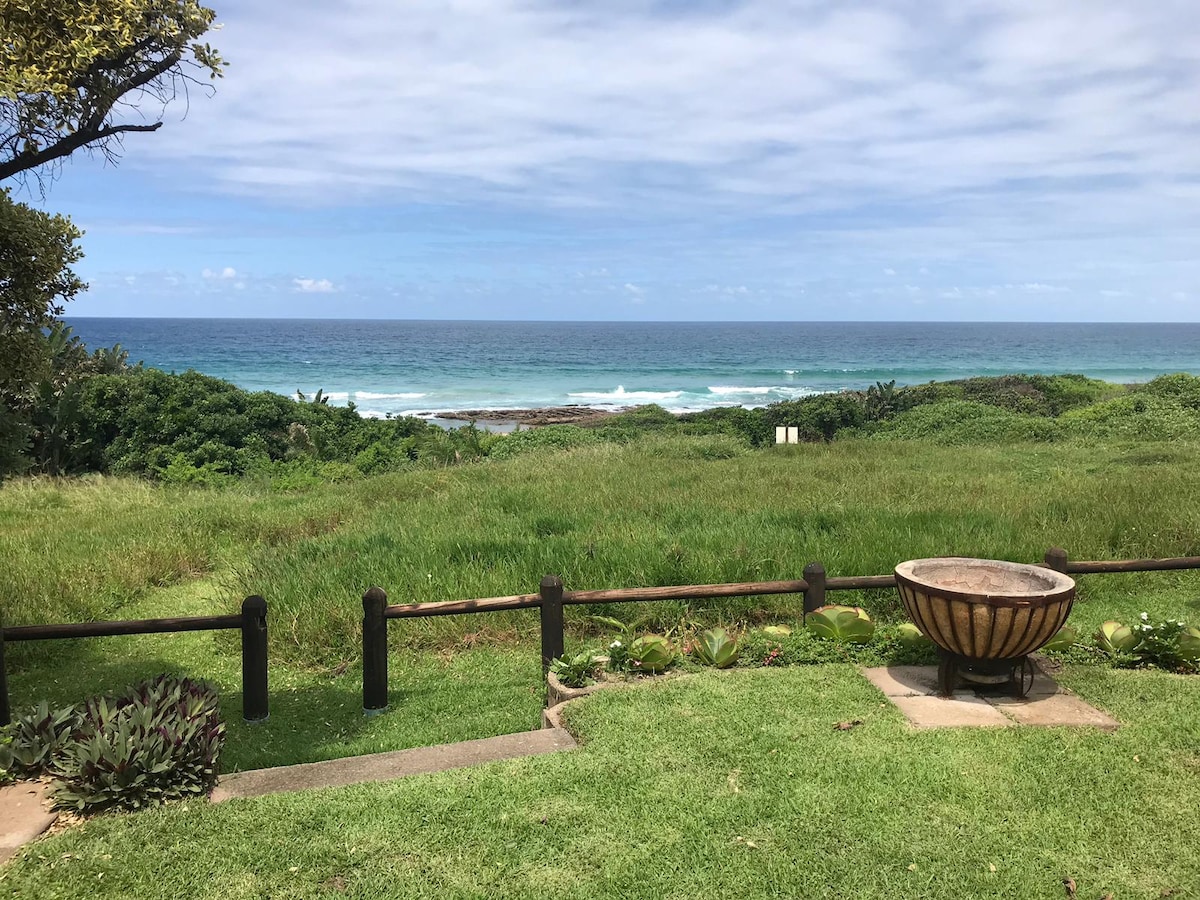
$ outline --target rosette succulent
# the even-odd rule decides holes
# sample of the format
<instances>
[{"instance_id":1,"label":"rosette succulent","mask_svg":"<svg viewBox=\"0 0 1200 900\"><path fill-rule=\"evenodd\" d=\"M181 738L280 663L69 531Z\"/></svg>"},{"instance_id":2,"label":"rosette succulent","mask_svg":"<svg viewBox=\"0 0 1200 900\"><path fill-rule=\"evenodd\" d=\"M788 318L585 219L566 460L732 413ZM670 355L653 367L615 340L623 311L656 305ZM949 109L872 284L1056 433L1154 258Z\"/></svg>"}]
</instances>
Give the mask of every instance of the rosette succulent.
<instances>
[{"instance_id":1,"label":"rosette succulent","mask_svg":"<svg viewBox=\"0 0 1200 900\"><path fill-rule=\"evenodd\" d=\"M1069 625L1064 625L1043 647L1043 649L1058 652L1064 652L1074 645L1078 639L1078 633L1076 629Z\"/></svg>"},{"instance_id":2,"label":"rosette succulent","mask_svg":"<svg viewBox=\"0 0 1200 900\"><path fill-rule=\"evenodd\" d=\"M1183 660L1193 663L1200 663L1200 628L1189 626L1184 629L1179 638L1179 655Z\"/></svg>"},{"instance_id":3,"label":"rosette succulent","mask_svg":"<svg viewBox=\"0 0 1200 900\"><path fill-rule=\"evenodd\" d=\"M715 627L706 630L697 635L694 647L694 652L696 656L703 664L721 669L730 667L738 661L739 649L736 639L723 628Z\"/></svg>"},{"instance_id":4,"label":"rosette succulent","mask_svg":"<svg viewBox=\"0 0 1200 900\"><path fill-rule=\"evenodd\" d=\"M662 672L674 662L676 654L675 649L667 638L657 634L647 634L636 639L629 645L627 658L630 665L635 670L653 673Z\"/></svg>"},{"instance_id":5,"label":"rosette succulent","mask_svg":"<svg viewBox=\"0 0 1200 900\"><path fill-rule=\"evenodd\" d=\"M1111 655L1128 654L1133 652L1140 642L1140 636L1128 627L1119 622L1111 620L1103 623L1093 637L1100 649Z\"/></svg>"},{"instance_id":6,"label":"rosette succulent","mask_svg":"<svg viewBox=\"0 0 1200 900\"><path fill-rule=\"evenodd\" d=\"M875 626L865 611L860 607L831 605L821 607L808 614L806 621L809 631L819 637L832 640L859 643L869 642L873 635Z\"/></svg>"},{"instance_id":7,"label":"rosette succulent","mask_svg":"<svg viewBox=\"0 0 1200 900\"><path fill-rule=\"evenodd\" d=\"M904 646L912 648L922 647L933 643L914 623L903 623L897 627L898 636L899 640Z\"/></svg>"}]
</instances>

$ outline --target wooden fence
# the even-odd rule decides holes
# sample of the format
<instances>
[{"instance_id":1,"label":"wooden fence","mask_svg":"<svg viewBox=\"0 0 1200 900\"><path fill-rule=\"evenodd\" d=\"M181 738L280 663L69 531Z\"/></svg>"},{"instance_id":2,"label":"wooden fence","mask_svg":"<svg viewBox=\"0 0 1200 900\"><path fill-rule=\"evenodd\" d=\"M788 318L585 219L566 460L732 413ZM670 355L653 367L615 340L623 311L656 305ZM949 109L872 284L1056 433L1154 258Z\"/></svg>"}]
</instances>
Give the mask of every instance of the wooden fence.
<instances>
[{"instance_id":1,"label":"wooden fence","mask_svg":"<svg viewBox=\"0 0 1200 900\"><path fill-rule=\"evenodd\" d=\"M573 591L565 591L561 579L551 574L543 577L537 594L388 606L385 590L372 586L363 596L363 708L367 715L380 713L388 707L387 621L391 619L416 618L538 608L540 613L542 671L548 668L551 660L564 655L564 606L589 604L701 599L782 594L804 594L804 615L826 604L826 594L831 591L893 588L896 583L894 574L870 576L828 577L823 564L814 561L804 568L802 580ZM1200 557L1106 561L1070 561L1064 549L1056 547L1047 550L1042 565L1066 574L1090 574L1200 569Z\"/></svg>"},{"instance_id":2,"label":"wooden fence","mask_svg":"<svg viewBox=\"0 0 1200 900\"><path fill-rule=\"evenodd\" d=\"M467 600L389 605L385 591L375 586L362 597L363 709L370 716L388 707L387 620L417 618L538 608L540 616L542 670L565 651L564 607L573 605L703 599L802 593L804 614L826 604L828 591L894 588L895 575L829 577L820 562L807 564L800 580L568 591L557 576L548 575L541 580L538 593ZM261 596L246 597L239 614L215 616L0 627L0 724L9 724L10 714L4 653L5 642L232 629L241 630L243 694L243 718L250 723L268 718L267 603ZM1069 574L1092 574L1200 569L1200 557L1106 561L1070 561L1062 548L1049 549L1042 565Z\"/></svg>"},{"instance_id":3,"label":"wooden fence","mask_svg":"<svg viewBox=\"0 0 1200 900\"><path fill-rule=\"evenodd\" d=\"M260 595L245 598L239 614L212 616L3 627L0 631L0 724L7 725L11 719L4 652L7 642L215 630L241 629L243 690L243 717L248 722L262 721L268 717L267 604Z\"/></svg>"}]
</instances>

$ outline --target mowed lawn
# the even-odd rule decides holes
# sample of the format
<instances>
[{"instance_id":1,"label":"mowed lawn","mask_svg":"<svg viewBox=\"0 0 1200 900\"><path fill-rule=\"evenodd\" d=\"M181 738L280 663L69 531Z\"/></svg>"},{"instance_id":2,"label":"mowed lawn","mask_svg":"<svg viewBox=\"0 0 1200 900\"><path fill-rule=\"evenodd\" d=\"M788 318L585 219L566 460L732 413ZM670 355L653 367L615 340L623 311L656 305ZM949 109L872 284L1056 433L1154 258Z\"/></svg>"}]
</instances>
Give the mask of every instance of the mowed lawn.
<instances>
[{"instance_id":1,"label":"mowed lawn","mask_svg":"<svg viewBox=\"0 0 1200 900\"><path fill-rule=\"evenodd\" d=\"M1200 898L1200 679L1150 672L1073 668L1066 679L1084 696L1125 723L1115 735L1088 729L969 729L917 732L849 665L815 667L704 672L603 693L574 706L568 720L584 742L580 751L392 782L209 805L201 800L134 815L98 817L81 828L33 845L1 875L0 889L27 897L252 898L548 897L561 898L827 897L866 898L1063 898L1062 878L1074 878L1081 898ZM857 719L863 724L841 732L834 724Z\"/></svg>"}]
</instances>

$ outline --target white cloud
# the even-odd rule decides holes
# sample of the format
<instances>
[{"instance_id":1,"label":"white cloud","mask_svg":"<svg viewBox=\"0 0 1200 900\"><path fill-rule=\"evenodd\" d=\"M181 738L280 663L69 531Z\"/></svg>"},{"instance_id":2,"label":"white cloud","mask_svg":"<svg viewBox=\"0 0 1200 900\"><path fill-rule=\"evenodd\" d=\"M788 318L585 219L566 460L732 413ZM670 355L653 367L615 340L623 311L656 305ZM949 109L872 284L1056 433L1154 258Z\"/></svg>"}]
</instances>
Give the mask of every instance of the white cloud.
<instances>
[{"instance_id":1,"label":"white cloud","mask_svg":"<svg viewBox=\"0 0 1200 900\"><path fill-rule=\"evenodd\" d=\"M272 3L230 9L217 45L234 63L213 99L193 104L186 119L144 145L148 153L187 158L229 188L296 199L338 200L349 194L435 200L482 193L518 203L620 204L635 196L657 209L708 202L747 207L779 206L815 210L853 206L864 196L906 198L938 192L1011 192L1032 178L1074 189L1081 178L1169 183L1200 170L1192 145L1200 116L1200 19L1186 0L1164 0L1132 9L1125 0L1011 0L989 3L781 3L757 0L670 13L642 4L592 5L536 0L465 0L457 5L419 4L397 17L391 0L333 0L300 5L282 19Z\"/></svg>"},{"instance_id":2,"label":"white cloud","mask_svg":"<svg viewBox=\"0 0 1200 900\"><path fill-rule=\"evenodd\" d=\"M232 267L227 266L219 270L215 270L207 268L203 269L202 274L203 279L216 280L229 280L237 277L237 271Z\"/></svg>"},{"instance_id":3,"label":"white cloud","mask_svg":"<svg viewBox=\"0 0 1200 900\"><path fill-rule=\"evenodd\" d=\"M883 270L884 274L888 276L894 276L897 274L895 269L889 267Z\"/></svg>"},{"instance_id":4,"label":"white cloud","mask_svg":"<svg viewBox=\"0 0 1200 900\"><path fill-rule=\"evenodd\" d=\"M331 293L337 290L336 286L328 279L294 278L291 280L295 290L302 293Z\"/></svg>"}]
</instances>

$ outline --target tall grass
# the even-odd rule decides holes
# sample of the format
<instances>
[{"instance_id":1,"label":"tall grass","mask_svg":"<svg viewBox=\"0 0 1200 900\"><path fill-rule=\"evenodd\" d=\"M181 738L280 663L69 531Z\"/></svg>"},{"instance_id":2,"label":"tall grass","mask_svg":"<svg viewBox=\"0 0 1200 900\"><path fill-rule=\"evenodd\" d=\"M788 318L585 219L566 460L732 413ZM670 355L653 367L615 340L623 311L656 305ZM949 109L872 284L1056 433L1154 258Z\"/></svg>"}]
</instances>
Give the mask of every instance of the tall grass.
<instances>
[{"instance_id":1,"label":"tall grass","mask_svg":"<svg viewBox=\"0 0 1200 900\"><path fill-rule=\"evenodd\" d=\"M542 574L560 573L569 589L799 578L805 563L818 559L835 575L887 573L903 559L937 555L962 555L1038 561L1050 545L1062 545L1076 558L1200 555L1200 480L1188 461L1194 449L1173 445L1015 445L958 449L913 442L846 441L715 459L696 458L693 438L663 437L436 472L388 476L372 481L372 497L362 514L335 531L259 548L239 567L228 598L231 605L247 593L261 593L270 600L280 654L293 660L319 662L356 658L362 592L373 583L384 587L394 604L534 592ZM1079 618L1097 620L1148 608L1178 615L1188 591L1195 597L1196 575L1095 576L1082 582ZM396 622L391 629L395 643L423 646L533 630L537 623L532 612ZM798 596L609 609L619 616L651 615L654 627L667 627L685 618L732 621L796 615ZM886 618L896 612L893 592L872 592L852 597ZM577 625L585 613L593 610L570 610Z\"/></svg>"},{"instance_id":2,"label":"tall grass","mask_svg":"<svg viewBox=\"0 0 1200 900\"><path fill-rule=\"evenodd\" d=\"M83 621L111 616L149 590L206 574L249 550L306 538L335 527L353 505L333 491L295 498L233 488L223 492L162 486L131 479L89 477L80 479L11 481L0 492L0 615L6 625Z\"/></svg>"},{"instance_id":3,"label":"tall grass","mask_svg":"<svg viewBox=\"0 0 1200 900\"><path fill-rule=\"evenodd\" d=\"M1200 478L1193 464L1198 446L1188 442L1020 443L951 448L920 441L851 440L740 453L708 436L659 435L454 468L397 473L290 494L248 484L223 490L188 489L121 479L12 482L0 490L0 605L7 625L120 616L121 607L163 585L215 574L222 606L232 611L251 592L269 599L274 658L317 667L357 658L363 591L380 584L395 604L533 592L543 574L556 573L573 589L799 578L806 562L821 560L831 575L886 574L902 559L951 554L1037 561L1049 545L1063 545L1075 559L1200 555ZM1076 616L1084 626L1141 611L1200 619L1198 575L1187 573L1083 577ZM587 612L605 612L665 629L684 620L738 622L796 615L799 596L569 609L569 621L580 628ZM419 647L471 644L533 633L535 612L399 621L390 627L395 644ZM893 591L832 596L865 605L884 619L897 613Z\"/></svg>"}]
</instances>

